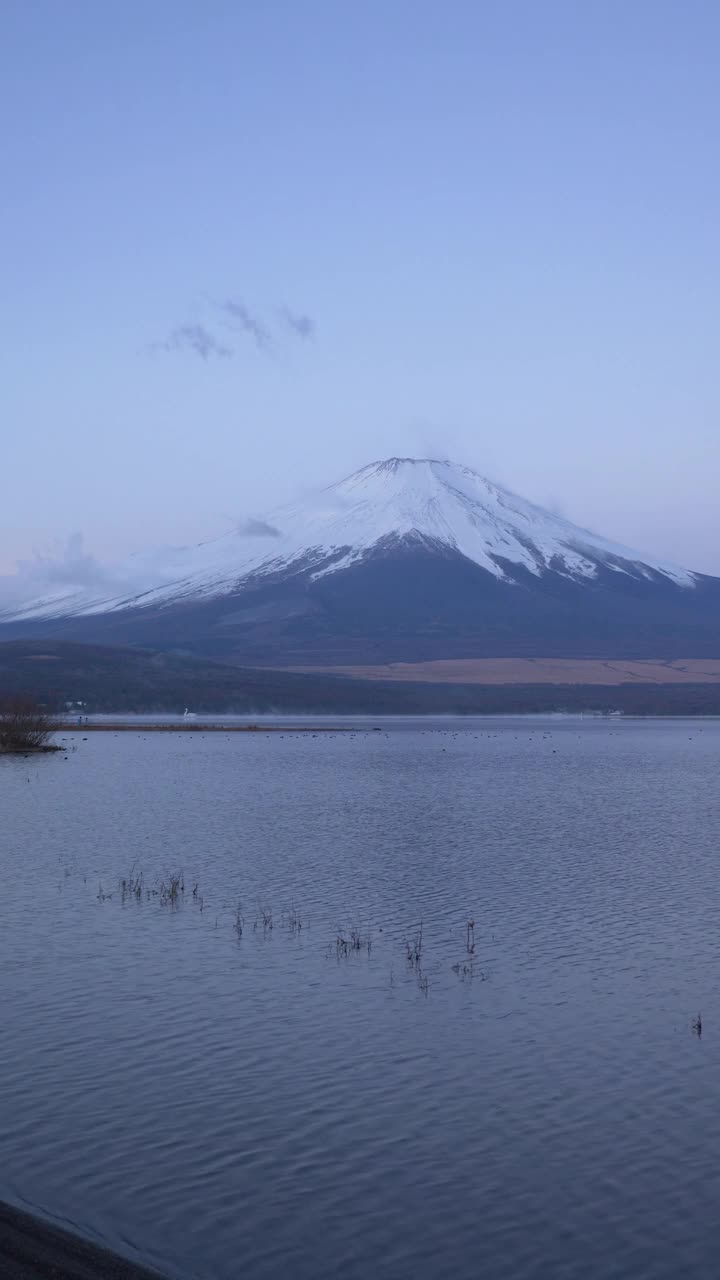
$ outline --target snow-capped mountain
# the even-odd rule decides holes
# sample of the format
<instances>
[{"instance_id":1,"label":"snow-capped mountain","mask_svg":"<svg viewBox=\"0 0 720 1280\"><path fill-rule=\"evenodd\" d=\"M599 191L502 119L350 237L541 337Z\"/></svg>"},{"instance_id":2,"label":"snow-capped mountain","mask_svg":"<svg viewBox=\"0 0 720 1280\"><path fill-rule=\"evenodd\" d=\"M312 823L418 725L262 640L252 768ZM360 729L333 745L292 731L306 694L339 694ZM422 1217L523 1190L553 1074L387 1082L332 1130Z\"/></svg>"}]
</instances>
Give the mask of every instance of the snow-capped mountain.
<instances>
[{"instance_id":1,"label":"snow-capped mountain","mask_svg":"<svg viewBox=\"0 0 720 1280\"><path fill-rule=\"evenodd\" d=\"M312 580L346 569L370 556L406 544L460 554L501 581L514 582L518 568L538 577L549 570L575 581L596 578L599 566L631 577L648 579L658 576L683 587L695 586L693 573L599 537L524 500L467 467L433 459L393 458L373 463L306 501L270 513L236 531L195 547L135 558L117 572L118 592L81 589L68 584L63 590L25 604L12 615L17 618L77 615L228 594L251 581L295 571L307 572Z\"/></svg>"},{"instance_id":2,"label":"snow-capped mountain","mask_svg":"<svg viewBox=\"0 0 720 1280\"><path fill-rule=\"evenodd\" d=\"M441 460L392 458L368 466L306 500L278 510L200 546L136 557L93 590L70 582L0 616L2 623L39 629L61 623L66 632L172 646L248 660L289 662L307 658L318 661L438 655L519 652L609 651L609 645L660 656L669 642L676 653L705 652L715 643L719 582L599 537L515 495L464 466Z\"/></svg>"}]
</instances>

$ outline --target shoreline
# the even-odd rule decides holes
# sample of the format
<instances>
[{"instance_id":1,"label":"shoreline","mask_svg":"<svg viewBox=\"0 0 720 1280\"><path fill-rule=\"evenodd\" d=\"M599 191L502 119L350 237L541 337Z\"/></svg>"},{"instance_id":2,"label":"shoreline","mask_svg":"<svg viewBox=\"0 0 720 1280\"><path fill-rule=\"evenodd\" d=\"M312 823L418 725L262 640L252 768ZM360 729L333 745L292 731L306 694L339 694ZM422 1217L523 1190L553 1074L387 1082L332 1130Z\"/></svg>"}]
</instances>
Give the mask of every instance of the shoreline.
<instances>
[{"instance_id":1,"label":"shoreline","mask_svg":"<svg viewBox=\"0 0 720 1280\"><path fill-rule=\"evenodd\" d=\"M167 732L270 733L333 733L346 731L346 726L322 726L283 724L264 725L255 723L245 724L223 724L199 721L190 723L167 723L159 722L151 723L141 722L136 724L124 722L111 722L61 725L56 734L73 733L83 735L89 732Z\"/></svg>"},{"instance_id":2,"label":"shoreline","mask_svg":"<svg viewBox=\"0 0 720 1280\"><path fill-rule=\"evenodd\" d=\"M100 1246L0 1200L0 1272L4 1280L163 1280L161 1273L134 1263Z\"/></svg>"}]
</instances>

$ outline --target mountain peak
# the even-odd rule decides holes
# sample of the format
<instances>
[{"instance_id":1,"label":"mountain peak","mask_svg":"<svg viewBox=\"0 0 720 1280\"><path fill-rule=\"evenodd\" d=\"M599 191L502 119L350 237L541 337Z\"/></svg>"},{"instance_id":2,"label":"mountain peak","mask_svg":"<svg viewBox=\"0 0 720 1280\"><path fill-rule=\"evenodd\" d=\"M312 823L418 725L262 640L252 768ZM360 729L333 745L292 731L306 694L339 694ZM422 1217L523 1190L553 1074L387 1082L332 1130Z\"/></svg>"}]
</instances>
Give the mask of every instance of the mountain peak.
<instances>
[{"instance_id":1,"label":"mountain peak","mask_svg":"<svg viewBox=\"0 0 720 1280\"><path fill-rule=\"evenodd\" d=\"M430 464L440 464L444 461L446 465L453 465L449 461L430 458L419 458L394 456L387 459L374 461L360 471L373 471L379 473L394 473L404 467L418 467Z\"/></svg>"},{"instance_id":2,"label":"mountain peak","mask_svg":"<svg viewBox=\"0 0 720 1280\"><path fill-rule=\"evenodd\" d=\"M359 469L331 488L341 488L345 486L353 486L375 479L406 484L418 484L447 486L462 485L468 481L484 490L489 490L495 493L508 492L468 466L451 460L431 457L418 458L394 456L386 459L375 461Z\"/></svg>"},{"instance_id":3,"label":"mountain peak","mask_svg":"<svg viewBox=\"0 0 720 1280\"><path fill-rule=\"evenodd\" d=\"M443 466L453 467L452 463L436 459L393 456L386 459L375 460L352 473L339 483L340 485L366 481L371 478L388 479L413 476L432 466ZM330 488L338 487L335 485Z\"/></svg>"}]
</instances>

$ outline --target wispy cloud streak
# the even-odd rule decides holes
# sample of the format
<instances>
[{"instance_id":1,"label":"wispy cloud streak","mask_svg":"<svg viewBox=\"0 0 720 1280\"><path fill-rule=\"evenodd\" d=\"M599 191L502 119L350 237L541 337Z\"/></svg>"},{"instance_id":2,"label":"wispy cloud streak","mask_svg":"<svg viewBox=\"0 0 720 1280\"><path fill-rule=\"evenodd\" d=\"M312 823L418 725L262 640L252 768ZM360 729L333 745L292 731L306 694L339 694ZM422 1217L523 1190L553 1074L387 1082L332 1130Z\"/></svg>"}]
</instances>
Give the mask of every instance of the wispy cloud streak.
<instances>
[{"instance_id":1,"label":"wispy cloud streak","mask_svg":"<svg viewBox=\"0 0 720 1280\"><path fill-rule=\"evenodd\" d=\"M253 340L258 349L266 351L272 347L272 339L270 333L257 314L250 310L245 303L239 300L228 298L219 306L229 327L246 335Z\"/></svg>"},{"instance_id":2,"label":"wispy cloud streak","mask_svg":"<svg viewBox=\"0 0 720 1280\"><path fill-rule=\"evenodd\" d=\"M292 334L305 342L315 336L315 323L311 316L304 313L296 312L283 305L279 310L278 314L285 328Z\"/></svg>"},{"instance_id":3,"label":"wispy cloud streak","mask_svg":"<svg viewBox=\"0 0 720 1280\"><path fill-rule=\"evenodd\" d=\"M219 341L204 325L197 323L186 323L175 327L164 341L154 343L152 349L156 351L171 352L189 351L205 361L212 357L223 358L229 358L233 356L233 349Z\"/></svg>"}]
</instances>

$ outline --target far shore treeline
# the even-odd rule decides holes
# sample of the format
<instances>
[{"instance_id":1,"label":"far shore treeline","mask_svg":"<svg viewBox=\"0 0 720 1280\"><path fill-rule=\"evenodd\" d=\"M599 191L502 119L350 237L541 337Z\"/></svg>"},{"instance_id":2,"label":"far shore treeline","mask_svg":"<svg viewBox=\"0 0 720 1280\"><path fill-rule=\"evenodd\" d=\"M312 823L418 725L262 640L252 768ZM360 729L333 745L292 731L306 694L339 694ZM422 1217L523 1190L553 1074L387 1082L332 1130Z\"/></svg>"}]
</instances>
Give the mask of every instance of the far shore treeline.
<instances>
[{"instance_id":1,"label":"far shore treeline","mask_svg":"<svg viewBox=\"0 0 720 1280\"><path fill-rule=\"evenodd\" d=\"M363 680L323 673L305 674L270 669L240 668L169 653L69 643L13 641L0 645L0 698L29 697L50 715L67 714L69 704L83 703L83 713L142 712L181 713L186 706L199 713L354 714L358 715L574 713L620 711L627 715L720 715L720 684L629 684L614 686L441 684Z\"/></svg>"}]
</instances>

